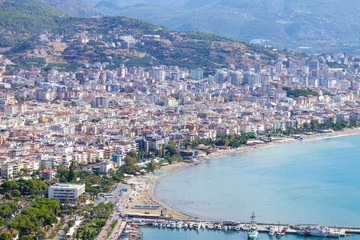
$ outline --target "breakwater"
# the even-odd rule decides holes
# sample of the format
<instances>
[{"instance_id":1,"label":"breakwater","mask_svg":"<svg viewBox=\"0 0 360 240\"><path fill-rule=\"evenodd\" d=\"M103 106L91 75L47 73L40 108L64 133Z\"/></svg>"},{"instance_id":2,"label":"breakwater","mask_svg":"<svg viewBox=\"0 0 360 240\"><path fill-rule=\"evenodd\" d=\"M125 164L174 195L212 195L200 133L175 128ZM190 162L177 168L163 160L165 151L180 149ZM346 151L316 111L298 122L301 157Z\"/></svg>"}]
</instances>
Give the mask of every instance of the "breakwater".
<instances>
[{"instance_id":1,"label":"breakwater","mask_svg":"<svg viewBox=\"0 0 360 240\"><path fill-rule=\"evenodd\" d=\"M130 223L141 226L147 226L157 228L175 229L194 230L198 231L201 230L228 231L247 231L254 223L245 222L229 221L198 220L184 220L178 219L156 218L138 218L134 217L128 220ZM339 232L341 236L350 236L353 234L360 234L360 227L333 226L321 226L314 224L304 224L298 225L290 224L268 223L256 223L259 232L263 232L267 233L272 228L278 231L283 231L287 234L298 234L298 231L307 227L314 228L318 228L327 229L333 232Z\"/></svg>"}]
</instances>

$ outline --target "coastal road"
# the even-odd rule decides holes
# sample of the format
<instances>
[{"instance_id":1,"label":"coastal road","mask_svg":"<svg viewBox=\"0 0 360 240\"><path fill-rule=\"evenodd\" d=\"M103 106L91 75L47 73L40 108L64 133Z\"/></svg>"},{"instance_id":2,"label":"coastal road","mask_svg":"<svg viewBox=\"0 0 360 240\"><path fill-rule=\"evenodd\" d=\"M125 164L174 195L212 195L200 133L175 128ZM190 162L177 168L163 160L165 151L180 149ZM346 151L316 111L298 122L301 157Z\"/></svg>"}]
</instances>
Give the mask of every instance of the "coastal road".
<instances>
[{"instance_id":1,"label":"coastal road","mask_svg":"<svg viewBox=\"0 0 360 240\"><path fill-rule=\"evenodd\" d=\"M119 183L118 183L112 192L112 196L110 197L106 197L102 198L100 202L111 202L115 204L115 208L114 212L103 228L99 235L97 239L102 240L107 238L107 234L111 231L111 225L113 221L118 220L118 224L115 226L112 234L109 239L117 239L121 232L119 231L120 225L124 222L120 215L128 204L128 200L131 193L131 186ZM122 196L120 193L121 189L127 189L127 192L123 192Z\"/></svg>"},{"instance_id":2,"label":"coastal road","mask_svg":"<svg viewBox=\"0 0 360 240\"><path fill-rule=\"evenodd\" d=\"M65 228L69 227L70 226L68 224L70 220L75 220L75 217L70 217L69 215L65 217L65 223L61 230L60 230L55 238L55 240L59 240L65 237L66 235Z\"/></svg>"}]
</instances>

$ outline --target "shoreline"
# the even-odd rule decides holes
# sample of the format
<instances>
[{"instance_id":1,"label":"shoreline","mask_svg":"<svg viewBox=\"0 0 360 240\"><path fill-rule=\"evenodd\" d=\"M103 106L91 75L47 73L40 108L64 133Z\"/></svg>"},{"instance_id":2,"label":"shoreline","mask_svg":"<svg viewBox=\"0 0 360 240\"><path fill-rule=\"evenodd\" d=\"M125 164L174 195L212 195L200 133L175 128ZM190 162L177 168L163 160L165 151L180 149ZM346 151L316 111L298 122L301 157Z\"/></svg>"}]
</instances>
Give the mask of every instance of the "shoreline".
<instances>
[{"instance_id":1,"label":"shoreline","mask_svg":"<svg viewBox=\"0 0 360 240\"><path fill-rule=\"evenodd\" d=\"M288 143L294 143L305 142L341 137L356 135L360 134L360 128L355 128L351 129L347 128L341 131L337 131L330 133L325 133L310 135L301 134L302 140L291 138L286 138L279 141L270 142L252 146L239 147L239 148L227 150L221 150L219 152L199 158L198 162L192 163L188 163L182 162L169 165L161 167L159 171L167 170L166 172L158 176L150 178L150 180L145 191L140 191L138 199L150 198L157 204L162 208L167 208L168 217L169 215L174 219L190 220L201 219L200 217L192 216L174 209L158 199L155 194L155 187L162 178L174 172L191 166L195 166L214 159L219 158L226 156L233 155L241 153L275 146ZM147 214L143 211L136 211L142 214ZM133 211L124 211L127 213L131 213ZM137 202L132 204L132 206L136 205ZM149 177L148 173L145 177ZM129 207L130 210L130 204Z\"/></svg>"}]
</instances>

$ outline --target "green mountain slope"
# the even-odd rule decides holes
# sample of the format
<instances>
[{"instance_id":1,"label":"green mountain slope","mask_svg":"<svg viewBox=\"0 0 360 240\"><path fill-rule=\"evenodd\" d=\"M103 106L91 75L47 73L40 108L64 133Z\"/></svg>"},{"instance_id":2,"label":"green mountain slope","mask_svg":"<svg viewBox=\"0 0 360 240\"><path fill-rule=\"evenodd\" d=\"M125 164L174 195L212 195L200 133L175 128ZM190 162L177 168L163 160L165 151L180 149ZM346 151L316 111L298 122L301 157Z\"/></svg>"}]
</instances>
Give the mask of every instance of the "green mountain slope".
<instances>
[{"instance_id":1,"label":"green mountain slope","mask_svg":"<svg viewBox=\"0 0 360 240\"><path fill-rule=\"evenodd\" d=\"M57 10L43 4L37 1L22 0L10 1L12 0L7 0L0 3L0 29L2 33L0 36L0 47L10 46L23 40L35 34L39 34L43 31L50 31L59 27L67 20L67 15Z\"/></svg>"},{"instance_id":2,"label":"green mountain slope","mask_svg":"<svg viewBox=\"0 0 360 240\"><path fill-rule=\"evenodd\" d=\"M38 0L48 5L58 9L64 12L66 12L72 15L80 17L91 17L101 15L100 12L88 4L85 3L79 0Z\"/></svg>"},{"instance_id":3,"label":"green mountain slope","mask_svg":"<svg viewBox=\"0 0 360 240\"><path fill-rule=\"evenodd\" d=\"M190 30L210 32L242 40L262 39L269 40L271 44L288 47L310 46L325 51L331 47L344 47L343 43L349 45L359 43L358 31L360 27L360 18L358 13L360 9L360 2L356 0L345 0L341 1L335 0L261 0L198 0L194 1L188 0L169 1L151 0L135 0L131 1L115 0L92 0L91 2L98 9L107 14L128 16L143 19L176 30Z\"/></svg>"},{"instance_id":4,"label":"green mountain slope","mask_svg":"<svg viewBox=\"0 0 360 240\"><path fill-rule=\"evenodd\" d=\"M182 32L170 31L162 27L140 20L124 17L76 18L63 14L52 8L33 0L21 0L15 4L12 2L4 3L4 7L1 12L0 24L5 32L12 33L5 38L10 42L3 43L0 47L9 46L13 47L4 54L19 66L28 68L35 67L42 67L49 68L53 67L64 68L73 70L79 67L96 62L107 62L110 68L117 68L121 63L129 66L175 65L190 68L203 67L212 68L229 67L230 65L239 66L255 62L255 55L260 55L262 63L268 63L278 58L278 53L266 48L234 40L217 35L195 32ZM20 16L25 9L26 24Z\"/></svg>"}]
</instances>

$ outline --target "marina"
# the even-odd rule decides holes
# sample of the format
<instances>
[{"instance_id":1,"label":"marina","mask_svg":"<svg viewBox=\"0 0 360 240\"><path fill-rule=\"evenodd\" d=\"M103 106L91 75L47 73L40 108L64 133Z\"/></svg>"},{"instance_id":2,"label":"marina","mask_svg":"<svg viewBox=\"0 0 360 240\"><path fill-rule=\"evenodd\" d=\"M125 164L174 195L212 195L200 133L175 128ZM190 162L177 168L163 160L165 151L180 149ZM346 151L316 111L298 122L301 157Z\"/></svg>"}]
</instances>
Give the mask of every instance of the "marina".
<instances>
[{"instance_id":1,"label":"marina","mask_svg":"<svg viewBox=\"0 0 360 240\"><path fill-rule=\"evenodd\" d=\"M332 226L322 226L311 224L294 225L292 224L264 223L228 221L191 220L169 219L147 218L149 219L141 218L132 218L127 222L133 226L150 227L160 229L194 230L195 231L205 230L214 231L229 231L246 233L249 239L256 239L258 235L257 232L262 233L266 233L271 236L281 237L290 234L302 236L323 237L331 238L348 237L352 236L355 234L360 234L360 228ZM280 231L276 231L275 234L269 234L273 229L280 229Z\"/></svg>"}]
</instances>

